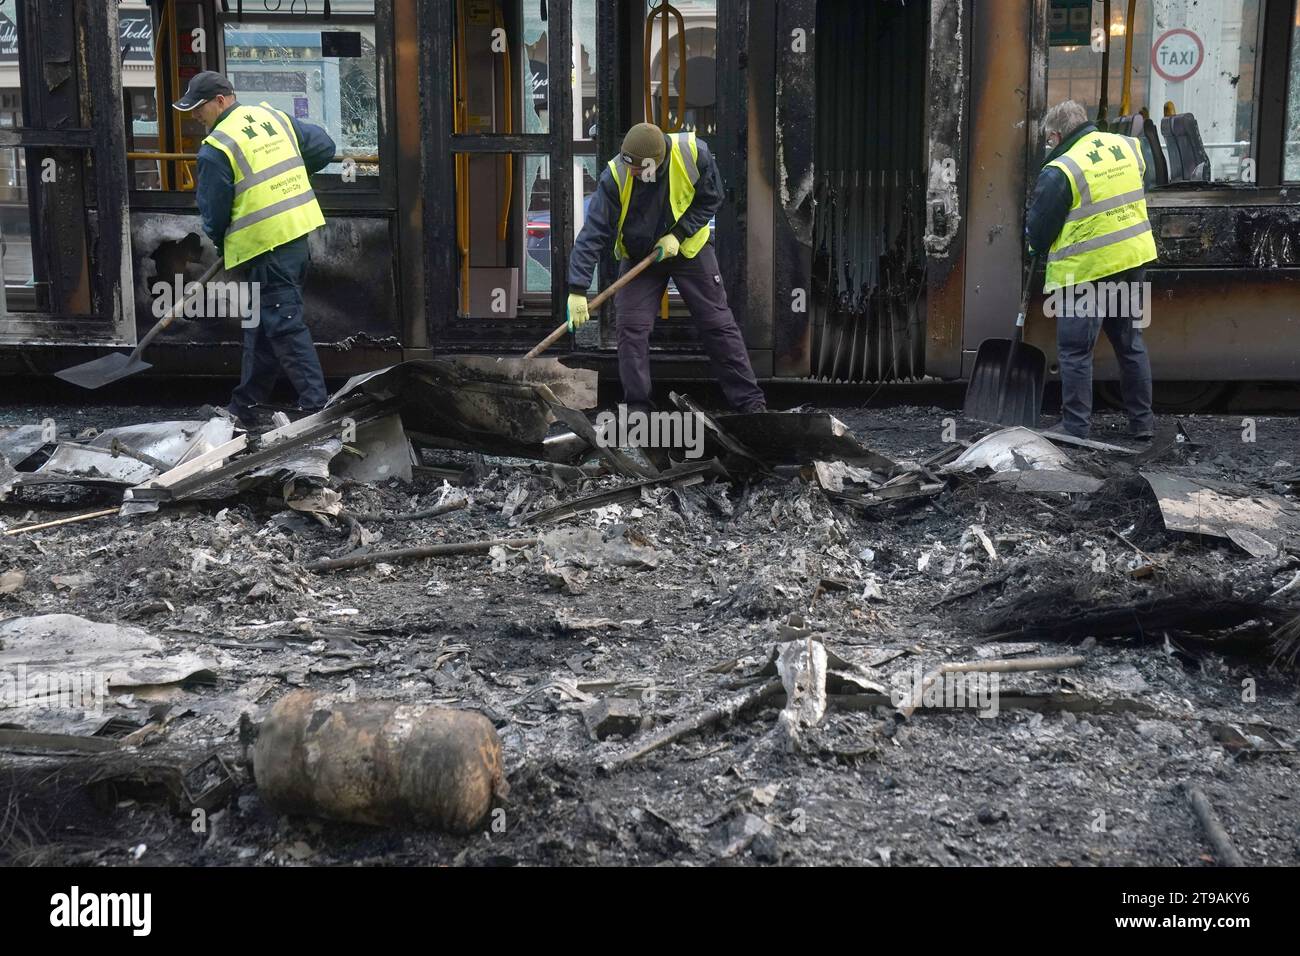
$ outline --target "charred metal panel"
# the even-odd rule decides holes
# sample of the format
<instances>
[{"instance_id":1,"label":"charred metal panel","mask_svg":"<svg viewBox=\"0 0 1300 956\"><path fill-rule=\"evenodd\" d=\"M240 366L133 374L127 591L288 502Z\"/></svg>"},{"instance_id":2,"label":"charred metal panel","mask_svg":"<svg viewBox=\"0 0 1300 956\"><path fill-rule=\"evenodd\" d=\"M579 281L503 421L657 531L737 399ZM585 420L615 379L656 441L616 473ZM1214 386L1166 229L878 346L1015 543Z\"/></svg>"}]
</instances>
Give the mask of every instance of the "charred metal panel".
<instances>
[{"instance_id":1,"label":"charred metal panel","mask_svg":"<svg viewBox=\"0 0 1300 956\"><path fill-rule=\"evenodd\" d=\"M121 69L116 5L88 0L19 0L10 10L19 20L22 39L18 52L22 72L23 126L4 131L0 145L26 149L35 277L37 288L37 311L8 315L0 325L0 340L16 342L74 341L91 342L123 341L128 333L121 291L130 285L130 265L126 254L127 188L123 124L108 121L91 126L91 117L120 115Z\"/></svg>"},{"instance_id":2,"label":"charred metal panel","mask_svg":"<svg viewBox=\"0 0 1300 956\"><path fill-rule=\"evenodd\" d=\"M968 3L931 0L927 99L928 169L925 245L927 255L925 311L926 317L926 367L930 374L953 379L961 374L962 332L966 252L965 220L968 165L967 81L970 58Z\"/></svg>"},{"instance_id":3,"label":"charred metal panel","mask_svg":"<svg viewBox=\"0 0 1300 956\"><path fill-rule=\"evenodd\" d=\"M1023 207L1027 214L1038 172L1043 162L1043 141L1041 129L1047 106L1047 70L1049 50L1048 11L1048 0L1032 0L1030 35L1030 71L1028 79L1028 111L1026 116L1025 157L1025 169Z\"/></svg>"},{"instance_id":4,"label":"charred metal panel","mask_svg":"<svg viewBox=\"0 0 1300 956\"><path fill-rule=\"evenodd\" d=\"M1152 267L1146 276L1154 288L1149 327L1143 331L1156 381L1199 380L1300 380L1300 350L1276 344L1300 342L1300 270L1268 268L1248 271L1209 269L1164 270ZM1104 377L1117 378L1113 358L1108 347L1098 350L1098 366Z\"/></svg>"},{"instance_id":5,"label":"charred metal panel","mask_svg":"<svg viewBox=\"0 0 1300 956\"><path fill-rule=\"evenodd\" d=\"M552 314L549 328L564 319L568 288L566 264L573 240L574 212L573 206L572 87L571 82L550 82L548 86L550 101L550 186L551 300ZM547 31L548 64L570 64L572 60L572 21L570 0L548 0ZM567 81L569 72L566 68L561 74Z\"/></svg>"},{"instance_id":6,"label":"charred metal panel","mask_svg":"<svg viewBox=\"0 0 1300 956\"><path fill-rule=\"evenodd\" d=\"M88 97L83 97L83 111L92 114L82 119L91 123L94 135L93 167L96 219L93 242L94 311L106 319L105 333L117 342L126 338L130 325L129 306L133 272L129 253L129 182L124 125L117 122L94 122L94 117L117 116L122 85L121 56L118 48L119 26L117 5L88 2L78 6L80 22L79 39L84 45L83 63L87 74Z\"/></svg>"},{"instance_id":7,"label":"charred metal panel","mask_svg":"<svg viewBox=\"0 0 1300 956\"><path fill-rule=\"evenodd\" d=\"M597 43L598 75L605 78L630 77L631 73L626 67L630 59L631 41L627 0L612 0L597 5ZM629 127L631 82L605 82L599 84L597 90L597 160L604 161L618 153L624 132ZM598 328L600 348L615 347L617 314L613 300L601 307ZM597 271L598 290L603 292L616 277L616 270L608 257L601 257Z\"/></svg>"},{"instance_id":8,"label":"charred metal panel","mask_svg":"<svg viewBox=\"0 0 1300 956\"><path fill-rule=\"evenodd\" d=\"M816 56L815 45L816 0L783 0L776 10L776 99L775 138L773 263L775 272L773 311L774 323L774 373L778 376L804 376L810 373L812 262L812 239L814 219L814 186L813 149L815 133Z\"/></svg>"},{"instance_id":9,"label":"charred metal panel","mask_svg":"<svg viewBox=\"0 0 1300 956\"><path fill-rule=\"evenodd\" d=\"M1300 341L1300 269L1164 269L1156 266L1146 272L1153 289L1148 325L1143 332L1155 381L1300 381L1300 351L1275 344ZM1045 300L1038 295L1031 303L1026 339L1048 355L1050 374L1059 376L1056 360L1055 322L1045 314ZM1118 372L1108 340L1101 335L1095 354L1095 380L1117 380ZM965 354L967 371L973 363L974 350Z\"/></svg>"},{"instance_id":10,"label":"charred metal panel","mask_svg":"<svg viewBox=\"0 0 1300 956\"><path fill-rule=\"evenodd\" d=\"M47 293L40 306L54 314L68 315L87 314L92 310L85 216L84 153L76 149L31 149L27 156L35 280ZM77 27L73 0L39 3L23 0L17 7L21 44L20 58L25 82L22 89L24 126L64 131L80 126L79 91L73 59L77 43Z\"/></svg>"},{"instance_id":11,"label":"charred metal panel","mask_svg":"<svg viewBox=\"0 0 1300 956\"><path fill-rule=\"evenodd\" d=\"M749 45L747 79L750 121L748 125L747 144L748 163L746 197L747 239L746 308L749 316L744 336L750 349L770 350L775 342L774 267L774 218L776 214L775 175L775 142L776 98L773 81L776 47L776 4L752 3L750 10ZM770 375L772 362L764 362ZM756 374L763 374L756 366Z\"/></svg>"},{"instance_id":12,"label":"charred metal panel","mask_svg":"<svg viewBox=\"0 0 1300 956\"><path fill-rule=\"evenodd\" d=\"M453 165L451 146L453 127L453 91L450 65L453 61L454 0L418 0L420 24L419 33L419 104L422 134L421 156L423 203L424 257L424 308L430 345L436 345L455 319L457 277L456 224Z\"/></svg>"},{"instance_id":13,"label":"charred metal panel","mask_svg":"<svg viewBox=\"0 0 1300 956\"><path fill-rule=\"evenodd\" d=\"M1256 131L1258 164L1256 181L1260 187L1274 187L1282 183L1284 143L1287 138L1294 135L1294 130L1289 129L1287 113L1288 76L1290 72L1292 57L1300 56L1300 51L1290 50L1294 30L1292 25L1295 9L1293 0L1269 0L1263 14L1264 24L1261 51L1261 68L1257 83L1258 115Z\"/></svg>"},{"instance_id":14,"label":"charred metal panel","mask_svg":"<svg viewBox=\"0 0 1300 956\"><path fill-rule=\"evenodd\" d=\"M920 304L925 264L924 244L927 168L924 130L926 81L925 57L928 10L923 6L890 0L864 4L851 0L820 0L817 27L819 35L836 39L819 47L817 59L817 120L812 292L812 374L820 380L857 382L914 379L924 375L924 319Z\"/></svg>"},{"instance_id":15,"label":"charred metal panel","mask_svg":"<svg viewBox=\"0 0 1300 956\"><path fill-rule=\"evenodd\" d=\"M1027 180L1028 130L1035 0L1001 0L997 3L976 3L971 20L971 107L968 202L965 224L966 254L966 279L963 307L965 348L973 348L984 338L1008 336L1018 312L1024 251L1024 223Z\"/></svg>"},{"instance_id":16,"label":"charred metal panel","mask_svg":"<svg viewBox=\"0 0 1300 956\"><path fill-rule=\"evenodd\" d=\"M425 313L424 205L422 191L421 123L422 110L410 102L412 95L420 89L419 66L419 14L416 0L394 0L392 33L394 48L392 86L393 108L388 115L392 116L396 151L397 229L400 263L397 285L401 292L399 303L403 319L403 342L411 348L423 348L428 346L428 325Z\"/></svg>"},{"instance_id":17,"label":"charred metal panel","mask_svg":"<svg viewBox=\"0 0 1300 956\"><path fill-rule=\"evenodd\" d=\"M1177 197L1158 194L1148 196L1148 210L1156 240L1160 267L1236 266L1252 270L1300 266L1300 204L1279 204L1276 195L1252 194L1210 205L1196 195Z\"/></svg>"},{"instance_id":18,"label":"charred metal panel","mask_svg":"<svg viewBox=\"0 0 1300 956\"><path fill-rule=\"evenodd\" d=\"M748 105L748 31L749 17L747 0L720 0L718 5L717 38L718 128L711 152L719 166L724 190L723 201L716 217L717 242L716 249L720 270L726 286L729 303L748 342L755 342L755 336L749 325L748 286L746 280L746 228Z\"/></svg>"},{"instance_id":19,"label":"charred metal panel","mask_svg":"<svg viewBox=\"0 0 1300 956\"><path fill-rule=\"evenodd\" d=\"M394 255L390 219L379 217L328 217L325 226L309 234L311 261L304 290L306 322L317 344L339 343L359 334L374 340L396 339L403 334L395 294ZM133 292L138 335L143 335L156 320L154 286L159 282L173 283L179 273L192 282L216 259L216 250L202 232L201 220L195 215L136 212L131 225L135 282ZM226 313L231 316L176 323L163 334L161 341L202 343L239 342L243 335L233 308ZM223 274L217 281L238 280L238 274Z\"/></svg>"}]
</instances>

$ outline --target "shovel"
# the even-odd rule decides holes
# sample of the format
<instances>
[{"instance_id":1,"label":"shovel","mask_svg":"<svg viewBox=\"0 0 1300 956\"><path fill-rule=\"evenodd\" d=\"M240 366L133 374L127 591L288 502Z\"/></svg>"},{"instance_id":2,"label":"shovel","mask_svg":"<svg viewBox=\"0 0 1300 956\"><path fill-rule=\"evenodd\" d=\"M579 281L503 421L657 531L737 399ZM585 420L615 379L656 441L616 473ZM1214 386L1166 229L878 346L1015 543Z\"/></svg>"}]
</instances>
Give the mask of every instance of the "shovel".
<instances>
[{"instance_id":1,"label":"shovel","mask_svg":"<svg viewBox=\"0 0 1300 956\"><path fill-rule=\"evenodd\" d=\"M442 360L457 365L475 382L527 386L547 386L561 403L573 408L590 408L597 402L597 375L590 370L570 368L562 364L558 358L539 356L568 332L567 322L558 327L523 357L512 357L468 354L447 356ZM607 289L590 301L589 308L594 310L656 260L656 253L652 253L633 266Z\"/></svg>"},{"instance_id":2,"label":"shovel","mask_svg":"<svg viewBox=\"0 0 1300 956\"><path fill-rule=\"evenodd\" d=\"M184 311L186 300L183 296L169 313L154 325L129 355L113 353L55 373L61 379L86 389L95 389L149 368L152 364L141 360L143 350ZM222 268L223 260L219 257L213 265L197 280L201 286L211 280Z\"/></svg>"},{"instance_id":3,"label":"shovel","mask_svg":"<svg viewBox=\"0 0 1300 956\"><path fill-rule=\"evenodd\" d=\"M987 339L980 343L965 399L964 414L967 418L1005 426L1021 425L1035 429L1039 423L1045 382L1046 354L1041 350L1022 341L1030 294L1032 277L1039 258L1034 257L1025 276L1020 307L1012 339Z\"/></svg>"},{"instance_id":4,"label":"shovel","mask_svg":"<svg viewBox=\"0 0 1300 956\"><path fill-rule=\"evenodd\" d=\"M605 290L593 298L589 303L589 310L594 310L649 266L657 261L657 252L652 251L648 256L631 267ZM525 360L534 359L564 336L568 330L567 322L558 327L523 357Z\"/></svg>"}]
</instances>

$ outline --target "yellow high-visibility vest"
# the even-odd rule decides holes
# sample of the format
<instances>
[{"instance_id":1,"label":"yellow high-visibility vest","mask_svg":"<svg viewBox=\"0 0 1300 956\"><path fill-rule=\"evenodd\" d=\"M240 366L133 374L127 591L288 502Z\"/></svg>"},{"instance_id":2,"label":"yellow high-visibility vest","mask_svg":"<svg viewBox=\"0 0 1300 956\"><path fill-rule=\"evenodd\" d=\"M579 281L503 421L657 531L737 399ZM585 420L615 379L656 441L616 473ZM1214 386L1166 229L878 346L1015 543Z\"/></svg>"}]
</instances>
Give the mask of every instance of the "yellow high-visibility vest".
<instances>
[{"instance_id":1,"label":"yellow high-visibility vest","mask_svg":"<svg viewBox=\"0 0 1300 956\"><path fill-rule=\"evenodd\" d=\"M701 175L697 166L698 150L694 131L668 135L672 146L669 167L669 200L675 223L687 211L695 196L695 185ZM622 230L630 205L634 177L641 172L631 170L618 158L608 163L618 185L621 205L615 249L618 258L625 259L629 256L623 242ZM679 255L692 259L710 239L710 226L706 223L701 229L680 244Z\"/></svg>"},{"instance_id":2,"label":"yellow high-visibility vest","mask_svg":"<svg viewBox=\"0 0 1300 956\"><path fill-rule=\"evenodd\" d=\"M235 190L231 222L224 238L223 252L226 268L231 268L321 227L326 222L312 189L296 136L288 116L264 102L259 106L238 105L203 141L225 153L231 162Z\"/></svg>"},{"instance_id":3,"label":"yellow high-visibility vest","mask_svg":"<svg viewBox=\"0 0 1300 956\"><path fill-rule=\"evenodd\" d=\"M1145 163L1137 140L1115 134L1096 132L1081 137L1066 153L1047 165L1061 169L1071 184L1072 204L1067 220L1049 253L1044 291L1048 292L1108 276L1156 260L1157 254L1146 206L1144 184Z\"/></svg>"}]
</instances>

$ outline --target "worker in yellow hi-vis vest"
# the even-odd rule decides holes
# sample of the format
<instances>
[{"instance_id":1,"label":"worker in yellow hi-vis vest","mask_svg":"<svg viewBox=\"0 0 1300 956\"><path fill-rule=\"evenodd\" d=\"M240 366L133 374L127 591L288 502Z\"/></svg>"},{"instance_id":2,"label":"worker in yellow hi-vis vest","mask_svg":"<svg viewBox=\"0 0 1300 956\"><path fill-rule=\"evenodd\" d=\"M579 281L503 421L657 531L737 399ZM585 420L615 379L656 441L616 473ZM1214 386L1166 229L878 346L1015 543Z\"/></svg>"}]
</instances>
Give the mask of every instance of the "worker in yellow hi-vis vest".
<instances>
[{"instance_id":1,"label":"worker in yellow hi-vis vest","mask_svg":"<svg viewBox=\"0 0 1300 956\"><path fill-rule=\"evenodd\" d=\"M648 411L651 400L649 341L658 307L670 278L688 307L725 397L734 410L748 412L766 411L766 401L753 372L744 340L730 307L712 244L712 221L722 201L722 187L716 165L706 145L691 131L666 135L654 124L640 123L626 133L619 156L611 160L601 175L570 257L568 315L571 330L589 321L587 294L599 259L612 251L623 272L655 250L660 260L632 279L616 295L619 371L628 407Z\"/></svg>"},{"instance_id":2,"label":"worker in yellow hi-vis vest","mask_svg":"<svg viewBox=\"0 0 1300 956\"><path fill-rule=\"evenodd\" d=\"M328 398L319 359L303 315L303 285L309 260L307 235L325 222L308 177L333 161L336 144L324 129L298 120L265 103L255 106L238 103L232 84L220 73L202 72L193 77L184 96L173 105L178 110L194 113L210 131L198 153L197 201L205 231L223 255L227 270L238 270L239 280L257 284L260 313L245 324L241 379L227 410L250 428L255 422L254 407L267 401L282 369L297 392L298 405L305 413L320 410Z\"/></svg>"},{"instance_id":3,"label":"worker in yellow hi-vis vest","mask_svg":"<svg viewBox=\"0 0 1300 956\"><path fill-rule=\"evenodd\" d=\"M1105 331L1118 361L1130 436L1149 440L1154 429L1151 368L1142 332L1152 319L1144 266L1157 258L1144 192L1145 158L1136 139L1099 131L1080 104L1068 100L1049 109L1043 122L1048 154L1028 212L1026 230L1031 252L1046 257L1047 312L1056 316L1062 395L1062 429L1077 437L1089 437L1092 403L1092 352L1101 331Z\"/></svg>"}]
</instances>

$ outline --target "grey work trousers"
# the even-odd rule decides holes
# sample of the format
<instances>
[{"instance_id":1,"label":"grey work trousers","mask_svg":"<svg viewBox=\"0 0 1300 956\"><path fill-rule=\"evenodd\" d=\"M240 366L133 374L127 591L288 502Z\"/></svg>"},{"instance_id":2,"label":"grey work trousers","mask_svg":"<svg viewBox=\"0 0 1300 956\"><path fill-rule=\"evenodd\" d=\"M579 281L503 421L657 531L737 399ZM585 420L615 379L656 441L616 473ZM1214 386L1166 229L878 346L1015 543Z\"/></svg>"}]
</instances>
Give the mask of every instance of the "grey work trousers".
<instances>
[{"instance_id":1,"label":"grey work trousers","mask_svg":"<svg viewBox=\"0 0 1300 956\"><path fill-rule=\"evenodd\" d=\"M1080 287L1062 289L1062 307L1057 319L1057 341L1062 393L1062 428L1073 436L1086 438L1089 434L1093 394L1093 351L1100 334L1104 331L1114 350L1119 366L1122 394L1131 429L1149 430L1154 426L1151 368L1140 325L1150 316L1151 302L1143 302L1144 316L1135 318L1131 309L1113 309L1114 302L1101 293L1083 297ZM1140 288L1146 272L1140 267L1095 281L1094 289L1102 283L1135 283L1134 288Z\"/></svg>"},{"instance_id":2,"label":"grey work trousers","mask_svg":"<svg viewBox=\"0 0 1300 956\"><path fill-rule=\"evenodd\" d=\"M243 419L251 418L254 406L268 401L281 371L286 374L296 393L299 407L308 412L318 411L328 399L324 377L315 346L304 319L302 286L305 280L309 259L306 236L254 258L240 278L260 284L260 317L256 324L244 330L241 382L232 395L228 411Z\"/></svg>"},{"instance_id":3,"label":"grey work trousers","mask_svg":"<svg viewBox=\"0 0 1300 956\"><path fill-rule=\"evenodd\" d=\"M619 373L628 406L649 406L651 395L649 340L670 277L690 311L703 346L728 404L738 412L764 412L767 403L750 364L747 347L728 303L712 244L706 244L693 259L680 255L652 265L616 293ZM630 261L624 261L620 273L630 268Z\"/></svg>"}]
</instances>

